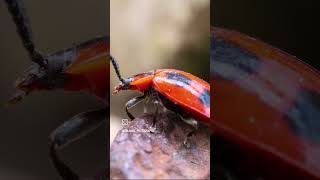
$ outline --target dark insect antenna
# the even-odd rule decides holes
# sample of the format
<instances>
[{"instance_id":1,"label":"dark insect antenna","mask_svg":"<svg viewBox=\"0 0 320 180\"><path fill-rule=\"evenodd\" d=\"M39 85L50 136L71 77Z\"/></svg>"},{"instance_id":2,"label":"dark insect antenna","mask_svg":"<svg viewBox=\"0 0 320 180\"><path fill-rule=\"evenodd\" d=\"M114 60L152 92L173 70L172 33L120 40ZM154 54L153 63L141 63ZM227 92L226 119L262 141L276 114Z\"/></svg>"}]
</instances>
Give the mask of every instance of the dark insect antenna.
<instances>
[{"instance_id":1,"label":"dark insect antenna","mask_svg":"<svg viewBox=\"0 0 320 180\"><path fill-rule=\"evenodd\" d=\"M120 81L124 84L125 84L125 80L121 77L119 66L115 59L114 60L113 56L110 55L110 59L117 75Z\"/></svg>"},{"instance_id":2,"label":"dark insect antenna","mask_svg":"<svg viewBox=\"0 0 320 180\"><path fill-rule=\"evenodd\" d=\"M46 58L36 49L33 41L31 28L29 19L27 15L23 0L5 0L8 9L17 28L17 31L22 41L24 47L28 52L31 60L36 63L41 67L47 69L48 67L48 62ZM62 178L66 180L79 180L79 178L68 166L64 164L64 162L59 159L56 151L52 146L50 149L50 154L51 160L52 160L55 167Z\"/></svg>"},{"instance_id":3,"label":"dark insect antenna","mask_svg":"<svg viewBox=\"0 0 320 180\"><path fill-rule=\"evenodd\" d=\"M8 9L17 28L17 31L22 41L24 47L28 52L31 60L36 63L40 65L42 67L47 68L47 59L38 51L36 49L34 45L31 28L30 25L30 21L27 15L23 0L5 0Z\"/></svg>"}]
</instances>

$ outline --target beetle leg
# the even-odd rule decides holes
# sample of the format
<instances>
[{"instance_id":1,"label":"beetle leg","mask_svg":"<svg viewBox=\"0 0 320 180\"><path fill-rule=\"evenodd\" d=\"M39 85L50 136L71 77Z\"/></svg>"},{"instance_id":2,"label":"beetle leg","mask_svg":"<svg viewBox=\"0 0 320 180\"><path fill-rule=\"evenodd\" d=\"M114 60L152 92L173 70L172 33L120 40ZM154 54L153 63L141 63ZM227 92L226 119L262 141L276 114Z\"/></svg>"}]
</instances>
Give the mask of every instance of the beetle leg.
<instances>
[{"instance_id":1,"label":"beetle leg","mask_svg":"<svg viewBox=\"0 0 320 180\"><path fill-rule=\"evenodd\" d=\"M148 106L150 102L153 103L154 95L154 91L148 91L147 93L146 91L145 98L146 96L144 103L144 107L143 110L144 108L144 113L147 113L148 111Z\"/></svg>"},{"instance_id":2,"label":"beetle leg","mask_svg":"<svg viewBox=\"0 0 320 180\"><path fill-rule=\"evenodd\" d=\"M69 120L64 123L53 131L50 136L50 141L54 144L56 149L60 149L64 146L84 136L90 132L94 130L101 125L104 120L106 120L107 114L107 108L97 110L93 110L78 114L73 117Z\"/></svg>"},{"instance_id":3,"label":"beetle leg","mask_svg":"<svg viewBox=\"0 0 320 180\"><path fill-rule=\"evenodd\" d=\"M187 119L181 116L180 116L183 121L188 124L192 126L193 128L193 130L187 134L187 135L184 140L183 144L188 148L190 147L190 146L189 142L188 142L191 136L193 136L198 128L198 122L195 120L191 118Z\"/></svg>"},{"instance_id":4,"label":"beetle leg","mask_svg":"<svg viewBox=\"0 0 320 180\"><path fill-rule=\"evenodd\" d=\"M158 101L155 101L155 109L154 116L152 124L152 127L154 127L156 122L157 116L158 118L159 112Z\"/></svg>"},{"instance_id":5,"label":"beetle leg","mask_svg":"<svg viewBox=\"0 0 320 180\"><path fill-rule=\"evenodd\" d=\"M143 106L144 113L147 113L148 111L148 105L150 102L151 97L150 94L148 96L147 94L144 102L144 108Z\"/></svg>"},{"instance_id":6,"label":"beetle leg","mask_svg":"<svg viewBox=\"0 0 320 180\"><path fill-rule=\"evenodd\" d=\"M80 179L78 175L65 164L58 156L53 142L52 144L51 142L50 147L50 157L56 169L59 173L61 177L65 180L78 180Z\"/></svg>"},{"instance_id":7,"label":"beetle leg","mask_svg":"<svg viewBox=\"0 0 320 180\"><path fill-rule=\"evenodd\" d=\"M159 93L154 93L153 95L153 99L154 99L153 103L155 106L155 111L153 121L152 127L155 127L156 120L159 114L159 106L160 106L164 107L161 102L161 100L158 94Z\"/></svg>"},{"instance_id":8,"label":"beetle leg","mask_svg":"<svg viewBox=\"0 0 320 180\"><path fill-rule=\"evenodd\" d=\"M158 101L155 101L155 110L153 118L151 127L149 128L150 132L154 133L156 129L155 124L156 126L156 121L159 114L159 112Z\"/></svg>"},{"instance_id":9,"label":"beetle leg","mask_svg":"<svg viewBox=\"0 0 320 180\"><path fill-rule=\"evenodd\" d=\"M128 101L125 106L126 112L129 118L132 120L135 118L129 111L129 109L136 105L145 99L146 95L145 97L145 93L144 95L133 98Z\"/></svg>"},{"instance_id":10,"label":"beetle leg","mask_svg":"<svg viewBox=\"0 0 320 180\"><path fill-rule=\"evenodd\" d=\"M101 125L108 115L108 111L107 107L102 109L89 111L76 115L69 120L64 123L52 132L49 138L50 152L50 157L55 167L62 178L66 180L78 180L79 178L64 162L60 160L57 154L57 150L63 148L68 144L74 141L79 139L95 129Z\"/></svg>"},{"instance_id":11,"label":"beetle leg","mask_svg":"<svg viewBox=\"0 0 320 180\"><path fill-rule=\"evenodd\" d=\"M143 110L144 114L148 112L147 105L148 105L147 101L148 100L144 101Z\"/></svg>"}]
</instances>

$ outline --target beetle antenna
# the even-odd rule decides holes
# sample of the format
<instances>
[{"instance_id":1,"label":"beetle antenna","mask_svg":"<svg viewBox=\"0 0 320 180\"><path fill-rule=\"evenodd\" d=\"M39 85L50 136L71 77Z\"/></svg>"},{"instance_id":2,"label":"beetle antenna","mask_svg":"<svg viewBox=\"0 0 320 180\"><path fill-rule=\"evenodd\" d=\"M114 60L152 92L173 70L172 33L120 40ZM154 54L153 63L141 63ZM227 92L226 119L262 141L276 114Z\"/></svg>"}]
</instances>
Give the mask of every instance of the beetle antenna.
<instances>
[{"instance_id":1,"label":"beetle antenna","mask_svg":"<svg viewBox=\"0 0 320 180\"><path fill-rule=\"evenodd\" d=\"M17 28L17 31L22 41L24 48L27 50L32 61L38 64L42 67L46 67L47 65L47 61L43 56L41 53L36 50L34 45L30 23L29 19L27 15L23 0L5 0L8 9Z\"/></svg>"},{"instance_id":2,"label":"beetle antenna","mask_svg":"<svg viewBox=\"0 0 320 180\"><path fill-rule=\"evenodd\" d=\"M124 84L125 84L125 80L121 77L119 66L117 62L113 57L113 56L110 55L110 59L112 63L116 73L120 81Z\"/></svg>"}]
</instances>

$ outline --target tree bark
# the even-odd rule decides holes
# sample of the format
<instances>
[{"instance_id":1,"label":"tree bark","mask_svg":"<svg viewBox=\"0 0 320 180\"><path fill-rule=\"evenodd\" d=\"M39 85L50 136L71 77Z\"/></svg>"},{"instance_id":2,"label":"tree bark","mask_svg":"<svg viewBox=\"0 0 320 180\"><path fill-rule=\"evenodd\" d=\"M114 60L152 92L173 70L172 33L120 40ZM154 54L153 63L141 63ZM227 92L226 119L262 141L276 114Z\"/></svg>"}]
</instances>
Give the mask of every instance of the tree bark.
<instances>
[{"instance_id":1,"label":"tree bark","mask_svg":"<svg viewBox=\"0 0 320 180\"><path fill-rule=\"evenodd\" d=\"M111 146L110 155L110 178L113 179L210 179L210 136L209 129L203 126L199 126L199 128L194 135L190 137L188 141L189 147L186 147L183 142L187 135L193 128L179 119L175 114L167 112L158 115L156 121L154 131L150 130L154 117L154 115L146 114L130 122L120 130Z\"/></svg>"}]
</instances>

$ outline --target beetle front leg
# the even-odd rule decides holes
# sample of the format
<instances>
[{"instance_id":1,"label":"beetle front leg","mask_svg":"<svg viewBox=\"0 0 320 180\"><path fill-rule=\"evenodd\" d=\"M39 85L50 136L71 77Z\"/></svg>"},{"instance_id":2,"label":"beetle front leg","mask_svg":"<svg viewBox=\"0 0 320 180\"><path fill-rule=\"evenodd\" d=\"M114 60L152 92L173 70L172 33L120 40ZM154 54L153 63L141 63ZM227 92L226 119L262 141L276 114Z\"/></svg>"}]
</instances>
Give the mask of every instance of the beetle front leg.
<instances>
[{"instance_id":1,"label":"beetle front leg","mask_svg":"<svg viewBox=\"0 0 320 180\"><path fill-rule=\"evenodd\" d=\"M66 180L76 180L80 178L66 165L60 160L58 156L56 151L63 148L68 144L76 140L77 140L86 135L90 132L94 130L102 124L104 120L106 120L108 113L107 107L102 109L89 111L76 115L69 120L64 123L51 133L49 140L50 148L50 155L52 162L62 178Z\"/></svg>"},{"instance_id":2,"label":"beetle front leg","mask_svg":"<svg viewBox=\"0 0 320 180\"><path fill-rule=\"evenodd\" d=\"M53 131L50 136L50 142L54 144L55 148L56 149L60 149L67 145L68 144L86 135L90 132L94 130L101 125L104 120L106 120L107 116L107 108L97 110L93 110L78 114L73 117L64 123Z\"/></svg>"},{"instance_id":3,"label":"beetle front leg","mask_svg":"<svg viewBox=\"0 0 320 180\"><path fill-rule=\"evenodd\" d=\"M126 107L125 109L127 114L131 121L132 120L136 118L129 112L129 109L141 102L145 99L146 95L144 93L144 95L133 98L128 101L125 106Z\"/></svg>"}]
</instances>

